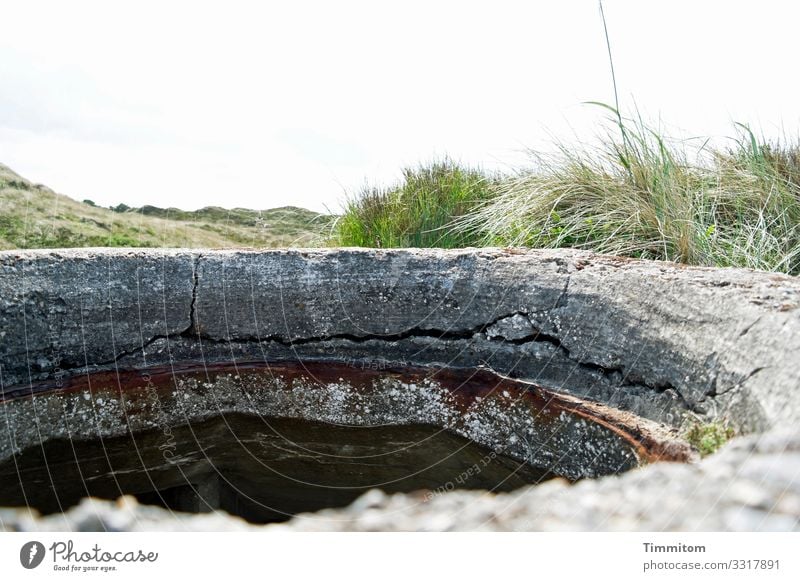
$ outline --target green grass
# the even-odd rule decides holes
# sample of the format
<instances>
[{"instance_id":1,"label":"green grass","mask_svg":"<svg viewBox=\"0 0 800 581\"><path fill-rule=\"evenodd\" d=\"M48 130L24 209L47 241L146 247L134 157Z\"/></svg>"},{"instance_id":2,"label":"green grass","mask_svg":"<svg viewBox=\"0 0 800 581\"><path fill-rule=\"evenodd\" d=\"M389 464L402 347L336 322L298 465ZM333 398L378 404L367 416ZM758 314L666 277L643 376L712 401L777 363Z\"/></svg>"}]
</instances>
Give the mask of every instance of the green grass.
<instances>
[{"instance_id":1,"label":"green grass","mask_svg":"<svg viewBox=\"0 0 800 581\"><path fill-rule=\"evenodd\" d=\"M742 125L733 146L722 151L709 148L707 142L671 140L639 119L627 120L619 138L614 117L608 131L598 146L572 148L562 145L554 156L534 156L533 167L499 183L494 199L458 221L453 229L479 236L486 245L583 248L609 254L674 261L686 264L745 267L796 274L800 271L800 147L758 141L750 130Z\"/></svg>"},{"instance_id":2,"label":"green grass","mask_svg":"<svg viewBox=\"0 0 800 581\"><path fill-rule=\"evenodd\" d=\"M365 187L348 201L345 213L334 224L331 243L342 246L389 247L432 247L453 248L480 244L481 238L470 232L456 231L450 227L454 219L473 211L477 206L491 197L491 188L497 180L477 169L462 166L447 158L414 168L404 168L402 182L389 188Z\"/></svg>"},{"instance_id":3,"label":"green grass","mask_svg":"<svg viewBox=\"0 0 800 581\"><path fill-rule=\"evenodd\" d=\"M608 254L712 266L733 266L800 274L800 144L770 143L758 139L745 125L735 125L736 136L727 148L712 147L707 139L676 140L647 125L639 116L628 120L606 105L610 113L605 131L595 145L559 145L553 155L533 154L530 166L510 176L489 176L476 169L465 168L447 160L405 171L403 182L391 188L365 188L350 199L345 213L334 226L332 239L334 244L375 247L419 247L516 246L546 248L575 247Z\"/></svg>"}]
</instances>

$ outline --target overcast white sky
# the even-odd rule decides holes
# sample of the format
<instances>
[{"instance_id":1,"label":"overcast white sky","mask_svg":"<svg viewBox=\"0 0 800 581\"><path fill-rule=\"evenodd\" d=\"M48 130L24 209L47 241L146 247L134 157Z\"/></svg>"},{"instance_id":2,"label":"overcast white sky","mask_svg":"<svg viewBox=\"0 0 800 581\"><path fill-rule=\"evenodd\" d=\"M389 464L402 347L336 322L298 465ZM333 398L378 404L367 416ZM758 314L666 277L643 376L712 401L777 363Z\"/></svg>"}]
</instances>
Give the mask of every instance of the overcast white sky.
<instances>
[{"instance_id":1,"label":"overcast white sky","mask_svg":"<svg viewBox=\"0 0 800 581\"><path fill-rule=\"evenodd\" d=\"M515 167L524 162L523 148L546 148L551 133L566 140L589 139L604 113L580 103L591 100L614 102L597 0L448 2L404 0L397 2L188 2L44 2L24 0L3 3L0 42L0 161L30 179L78 199L90 198L101 204L158 205L192 209L208 205L268 208L290 204L337 211L345 193L365 183L394 182L402 166L447 154L459 160L492 168ZM733 135L732 120L747 122L768 135L797 136L800 125L800 76L797 71L800 3L763 0L747 2L606 0L605 6L623 109L636 102L645 115L695 135Z\"/></svg>"}]
</instances>

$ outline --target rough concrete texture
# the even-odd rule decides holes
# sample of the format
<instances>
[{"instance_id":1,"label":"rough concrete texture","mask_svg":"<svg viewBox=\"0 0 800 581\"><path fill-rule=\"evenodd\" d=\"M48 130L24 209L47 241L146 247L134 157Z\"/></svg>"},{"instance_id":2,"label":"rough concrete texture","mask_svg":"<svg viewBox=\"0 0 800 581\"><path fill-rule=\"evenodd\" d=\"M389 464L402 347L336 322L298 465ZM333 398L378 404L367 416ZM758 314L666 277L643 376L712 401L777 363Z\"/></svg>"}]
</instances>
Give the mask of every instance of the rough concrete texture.
<instances>
[{"instance_id":1,"label":"rough concrete texture","mask_svg":"<svg viewBox=\"0 0 800 581\"><path fill-rule=\"evenodd\" d=\"M79 376L198 363L302 361L338 363L356 370L406 366L483 367L675 427L690 419L727 421L740 435L794 427L800 419L800 281L793 277L733 269L689 268L666 263L620 259L576 251L458 250L367 250L186 251L82 250L0 252L0 381L7 411L35 391L44 390L29 401L52 401L52 414L66 413L63 402L50 396ZM791 528L797 525L797 435L774 435L766 445L742 438L727 451L696 465L654 465L620 476L566 486L547 484L503 497L463 492L438 496L420 507L417 496L370 497L351 508L388 527L396 507L408 507L409 518L442 515L440 524L427 518L394 528L468 529L485 526L508 529L607 528L662 528ZM4 444L7 453L25 448L24 435L24 409L14 421L21 427ZM549 512L579 506L586 501L600 517ZM648 511L656 492L676 502ZM707 505L716 506L704 518L693 504L695 496ZM504 520L516 498L524 516ZM452 506L471 506L488 524L466 511L453 514ZM371 528L359 517L342 528ZM97 416L113 429L115 414ZM754 525L761 509L767 526ZM752 493L763 480L761 501ZM48 422L54 432L69 423ZM298 517L290 527L313 521Z\"/></svg>"},{"instance_id":2,"label":"rough concrete texture","mask_svg":"<svg viewBox=\"0 0 800 581\"><path fill-rule=\"evenodd\" d=\"M78 250L0 252L0 362L5 386L27 383L32 380L51 378L85 366L110 365L123 354L158 336L177 335L188 327L193 285L193 256L177 251L160 251L156 253L134 252L122 249Z\"/></svg>"},{"instance_id":3,"label":"rough concrete texture","mask_svg":"<svg viewBox=\"0 0 800 581\"><path fill-rule=\"evenodd\" d=\"M706 418L726 418L742 433L800 420L797 392L800 369L790 362L800 360L800 282L791 277L742 270L687 268L665 263L602 257L578 251L440 250L314 250L230 251L82 250L0 252L0 357L5 388L90 370L149 366L190 359L207 361L305 359L474 367L482 363L500 372L626 409L651 419L677 425L687 412Z\"/></svg>"}]
</instances>

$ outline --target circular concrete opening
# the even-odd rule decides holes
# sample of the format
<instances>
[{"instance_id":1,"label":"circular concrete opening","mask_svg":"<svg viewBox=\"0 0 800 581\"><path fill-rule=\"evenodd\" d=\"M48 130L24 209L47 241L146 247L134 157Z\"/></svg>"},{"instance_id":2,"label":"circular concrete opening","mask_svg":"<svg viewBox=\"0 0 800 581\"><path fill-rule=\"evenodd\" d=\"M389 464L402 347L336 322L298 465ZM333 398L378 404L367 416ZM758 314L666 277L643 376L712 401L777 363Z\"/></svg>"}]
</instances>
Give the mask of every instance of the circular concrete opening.
<instances>
[{"instance_id":1,"label":"circular concrete opening","mask_svg":"<svg viewBox=\"0 0 800 581\"><path fill-rule=\"evenodd\" d=\"M619 473L657 460L684 461L697 457L677 435L693 425L743 435L797 423L797 366L800 293L794 278L745 271L689 268L568 251L468 250L397 250L153 251L122 249L0 252L0 505L27 505L57 514L84 496L136 495L141 501L186 511L220 508L260 523L348 502L368 488L432 495L457 488L508 490L554 476L574 481ZM530 489L533 496L556 487ZM435 500L420 507L434 511Z\"/></svg>"}]
</instances>

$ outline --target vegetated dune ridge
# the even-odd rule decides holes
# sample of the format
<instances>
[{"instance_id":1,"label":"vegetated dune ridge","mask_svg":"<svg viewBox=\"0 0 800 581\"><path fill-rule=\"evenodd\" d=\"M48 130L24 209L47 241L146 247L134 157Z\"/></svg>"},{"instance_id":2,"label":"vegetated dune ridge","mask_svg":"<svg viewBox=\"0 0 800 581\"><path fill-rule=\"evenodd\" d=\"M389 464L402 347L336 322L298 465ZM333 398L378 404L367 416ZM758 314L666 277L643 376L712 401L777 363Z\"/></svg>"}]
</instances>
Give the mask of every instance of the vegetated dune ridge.
<instances>
[{"instance_id":1,"label":"vegetated dune ridge","mask_svg":"<svg viewBox=\"0 0 800 581\"><path fill-rule=\"evenodd\" d=\"M81 202L23 178L4 165L0 164L0 249L80 247L217 247L221 248L249 246L259 247L313 246L318 244L330 221L330 216L291 206L266 210L232 209L209 207L194 211L148 206L129 208L122 203L113 210L94 205L89 201Z\"/></svg>"}]
</instances>

